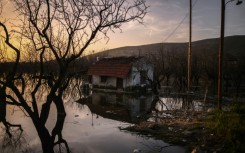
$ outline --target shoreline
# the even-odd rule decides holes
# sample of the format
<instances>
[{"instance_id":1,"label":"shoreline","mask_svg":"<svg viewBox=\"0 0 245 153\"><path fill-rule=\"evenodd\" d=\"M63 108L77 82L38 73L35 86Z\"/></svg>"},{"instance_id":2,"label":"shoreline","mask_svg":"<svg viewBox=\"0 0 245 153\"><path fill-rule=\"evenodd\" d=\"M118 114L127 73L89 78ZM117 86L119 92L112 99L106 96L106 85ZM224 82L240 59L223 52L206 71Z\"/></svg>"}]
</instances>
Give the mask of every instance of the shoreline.
<instances>
[{"instance_id":1,"label":"shoreline","mask_svg":"<svg viewBox=\"0 0 245 153\"><path fill-rule=\"evenodd\" d=\"M206 126L206 121L208 117L209 117L211 113L202 111L203 112L195 112L181 111L165 111L161 113L170 114L171 112L171 116L167 115L164 117L154 117L147 121L144 121L139 124L135 124L131 126L124 128L120 129L132 132L136 132L137 134L144 135L152 137L156 139L163 140L171 145L180 145L186 148L186 152L198 153L207 152L222 152L223 148L223 143L219 140L219 136L213 134ZM156 121L151 120L154 118Z\"/></svg>"}]
</instances>

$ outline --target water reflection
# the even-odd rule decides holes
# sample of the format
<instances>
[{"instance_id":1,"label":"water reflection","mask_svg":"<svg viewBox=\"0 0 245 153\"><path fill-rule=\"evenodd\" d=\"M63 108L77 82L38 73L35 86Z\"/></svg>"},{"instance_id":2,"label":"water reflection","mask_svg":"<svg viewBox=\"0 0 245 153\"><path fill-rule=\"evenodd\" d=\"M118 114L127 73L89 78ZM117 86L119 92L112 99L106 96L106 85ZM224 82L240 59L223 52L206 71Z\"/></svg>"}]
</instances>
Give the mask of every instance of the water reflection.
<instances>
[{"instance_id":1,"label":"water reflection","mask_svg":"<svg viewBox=\"0 0 245 153\"><path fill-rule=\"evenodd\" d=\"M75 132L69 133L64 133L65 136L69 141L71 137L72 139L69 144L72 151L75 152L82 152L82 151L90 153L94 152L103 153L113 152L124 153L130 153L137 149L144 153L156 151L159 148L170 145L160 140L155 140L152 138L136 135L138 134L122 131L117 127L125 127L130 125L129 123L123 122L123 118L117 120L122 120L122 121L117 121L113 119L112 114L108 117L102 116L91 111L87 105L78 103L70 103L68 107L73 109L72 115L67 114L67 118L70 122L68 123L66 122L64 129L68 129ZM158 152L184 152L183 148L176 146L170 146ZM106 107L104 103L100 108Z\"/></svg>"},{"instance_id":2,"label":"water reflection","mask_svg":"<svg viewBox=\"0 0 245 153\"><path fill-rule=\"evenodd\" d=\"M8 133L3 133L0 137L0 138L2 141L2 146L0 148L0 152L6 153L23 152L32 152L30 151L32 150L28 149L28 144L25 138L25 136L24 132L18 129L14 128L15 129L11 129L10 131L12 135L11 138ZM1 129L0 132L1 134L4 129Z\"/></svg>"},{"instance_id":3,"label":"water reflection","mask_svg":"<svg viewBox=\"0 0 245 153\"><path fill-rule=\"evenodd\" d=\"M187 95L177 96L173 96L174 95L170 96L164 97L159 97L158 101L156 105L156 107L158 111L172 110L176 110L193 111L202 111L204 108L205 107L203 102L202 102L200 98L195 98L197 97L190 96L190 99L187 98Z\"/></svg>"},{"instance_id":4,"label":"water reflection","mask_svg":"<svg viewBox=\"0 0 245 153\"><path fill-rule=\"evenodd\" d=\"M66 116L61 117L63 112L57 112L56 106L53 102L50 107L50 111L48 115L48 119L45 125L53 139L55 147L54 148L56 152L69 152L78 153L83 152L90 153L99 152L97 153L119 152L123 153L132 152L137 149L143 152L184 152L184 148L176 146L172 146L162 141L128 132L122 131L117 127L125 127L145 119L152 114L152 109L153 107L164 111L164 107L160 108L160 100L156 101L155 105L152 103L156 96L151 95L132 95L112 93L94 93L91 95L83 95L80 90L81 84L73 80L72 80L62 98L66 112ZM25 134L18 135L14 131L10 131L13 135L12 139L7 139L4 129L0 129L0 144L5 144L0 147L0 152L42 152L41 143L31 119L18 107L8 106L6 112L8 121L14 124L21 124ZM47 94L46 86L42 86L37 93L36 96L39 102L37 107L40 109ZM169 109L175 107L173 102L171 107L170 103L166 101L165 104ZM20 140L17 144L16 140ZM17 146L11 145L16 144Z\"/></svg>"},{"instance_id":5,"label":"water reflection","mask_svg":"<svg viewBox=\"0 0 245 153\"><path fill-rule=\"evenodd\" d=\"M150 110L151 106L151 102L153 97L152 95L144 96L138 96L119 93L110 93L108 96L108 93L104 93L94 92L91 96L83 98L77 101L77 102L82 104L88 106L88 107L92 113L99 115L103 117L111 119L130 123L134 123L138 122L140 117Z\"/></svg>"},{"instance_id":6,"label":"water reflection","mask_svg":"<svg viewBox=\"0 0 245 153\"><path fill-rule=\"evenodd\" d=\"M122 131L117 127L124 127L128 126L130 122L134 122L138 117L150 108L151 104L150 103L152 96L138 97L124 95L110 94L102 93L94 94L86 100L96 104L101 104L100 108L105 108L105 113L109 116L101 116L104 115L91 111L88 105L78 103L73 100L80 97L77 96L72 100L71 96L64 97L64 103L67 114L62 131L62 135L66 140L71 152L76 153L84 152L89 153L106 153L110 152L127 153L133 152L133 151L138 149L145 153L150 152L184 152L183 148L177 146L163 147L170 145L160 140L155 140L152 138L141 136L128 132ZM10 108L15 110L14 114L8 111L9 120L14 123L22 123L22 126L26 134L22 134L18 145L23 145L16 148L8 143L4 143L4 137L0 137L1 144L5 144L8 148L1 146L2 147L0 152L17 152L21 151L26 152L42 152L40 141L34 128L31 120L27 117L17 108ZM55 125L57 112L54 105L51 105L51 109L47 124L48 129L52 130ZM58 152L67 152L65 145L57 145L55 149ZM115 118L116 114L121 111L129 115L129 117ZM1 135L4 135L4 131L1 129Z\"/></svg>"},{"instance_id":7,"label":"water reflection","mask_svg":"<svg viewBox=\"0 0 245 153\"><path fill-rule=\"evenodd\" d=\"M204 108L204 106L200 99L196 97L187 97L190 99L187 99L186 95L171 95L163 97L156 96L152 95L134 95L118 93L113 93L95 92L89 96L86 96L78 100L77 102L88 107L92 113L96 114L105 118L131 123L137 123L143 120L146 120L151 117L157 115L158 117L162 115L167 115L165 112L176 110L193 112L194 111L202 111Z\"/></svg>"}]
</instances>

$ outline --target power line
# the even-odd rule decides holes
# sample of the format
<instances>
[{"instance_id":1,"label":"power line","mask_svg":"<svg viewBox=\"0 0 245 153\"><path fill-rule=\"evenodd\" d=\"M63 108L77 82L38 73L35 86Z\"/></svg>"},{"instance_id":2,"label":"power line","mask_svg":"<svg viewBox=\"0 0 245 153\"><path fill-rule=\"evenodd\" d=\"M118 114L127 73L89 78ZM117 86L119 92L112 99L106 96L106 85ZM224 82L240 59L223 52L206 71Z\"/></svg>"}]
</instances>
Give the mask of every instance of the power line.
<instances>
[{"instance_id":1,"label":"power line","mask_svg":"<svg viewBox=\"0 0 245 153\"><path fill-rule=\"evenodd\" d=\"M163 43L167 41L178 29L182 24L188 16L189 15L189 11L180 22L172 32L164 39ZM192 8L194 8L194 7L196 4L198 0L196 0L193 4Z\"/></svg>"}]
</instances>

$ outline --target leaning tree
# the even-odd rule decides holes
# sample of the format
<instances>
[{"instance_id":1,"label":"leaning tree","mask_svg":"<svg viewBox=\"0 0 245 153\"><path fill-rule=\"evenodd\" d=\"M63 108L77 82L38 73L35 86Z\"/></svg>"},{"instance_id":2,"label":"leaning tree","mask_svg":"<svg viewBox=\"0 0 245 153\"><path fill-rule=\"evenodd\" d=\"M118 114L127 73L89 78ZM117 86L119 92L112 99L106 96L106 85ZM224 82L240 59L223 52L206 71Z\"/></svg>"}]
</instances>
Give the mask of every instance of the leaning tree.
<instances>
[{"instance_id":1,"label":"leaning tree","mask_svg":"<svg viewBox=\"0 0 245 153\"><path fill-rule=\"evenodd\" d=\"M88 47L103 38L109 39L108 33L117 30L122 30L122 25L127 22L134 21L142 23L147 11L147 8L145 0L54 0L10 0L19 16L13 21L14 25L10 27L6 22L10 22L2 16L0 19L1 38L8 47L5 51L12 52L14 64L9 68L0 80L1 95L0 103L5 103L8 105L14 105L22 108L26 114L30 117L35 127L41 141L43 152L48 153L54 152L54 146L58 144L64 143L69 153L69 148L66 141L62 138L62 130L66 114L62 98L63 93L69 84L70 79L73 74L68 70L71 63L78 59ZM27 77L23 74L19 72L20 64L21 60L26 60L21 56L29 52L39 64L39 68L37 73L31 77ZM51 104L54 104L57 111L57 122L50 133L45 125L48 118ZM44 84L48 84L47 95L44 102L41 107L38 107L38 101L37 94ZM57 66L57 72L45 73L45 61L53 60ZM27 92L27 82L32 79L33 84L30 92Z\"/></svg>"}]
</instances>

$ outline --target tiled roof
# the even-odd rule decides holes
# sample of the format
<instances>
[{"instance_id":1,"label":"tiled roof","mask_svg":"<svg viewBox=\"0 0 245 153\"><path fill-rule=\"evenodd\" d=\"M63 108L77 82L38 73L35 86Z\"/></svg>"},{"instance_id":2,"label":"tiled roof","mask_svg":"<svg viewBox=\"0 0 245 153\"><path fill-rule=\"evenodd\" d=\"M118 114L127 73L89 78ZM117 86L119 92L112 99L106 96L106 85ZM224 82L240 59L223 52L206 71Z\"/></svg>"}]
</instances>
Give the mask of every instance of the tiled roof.
<instances>
[{"instance_id":1,"label":"tiled roof","mask_svg":"<svg viewBox=\"0 0 245 153\"><path fill-rule=\"evenodd\" d=\"M107 76L122 78L126 78L129 73L132 67L132 65L135 61L139 59L140 58L132 57L115 57L113 58L104 58L100 60L93 65L89 68L87 74L90 75Z\"/></svg>"}]
</instances>

